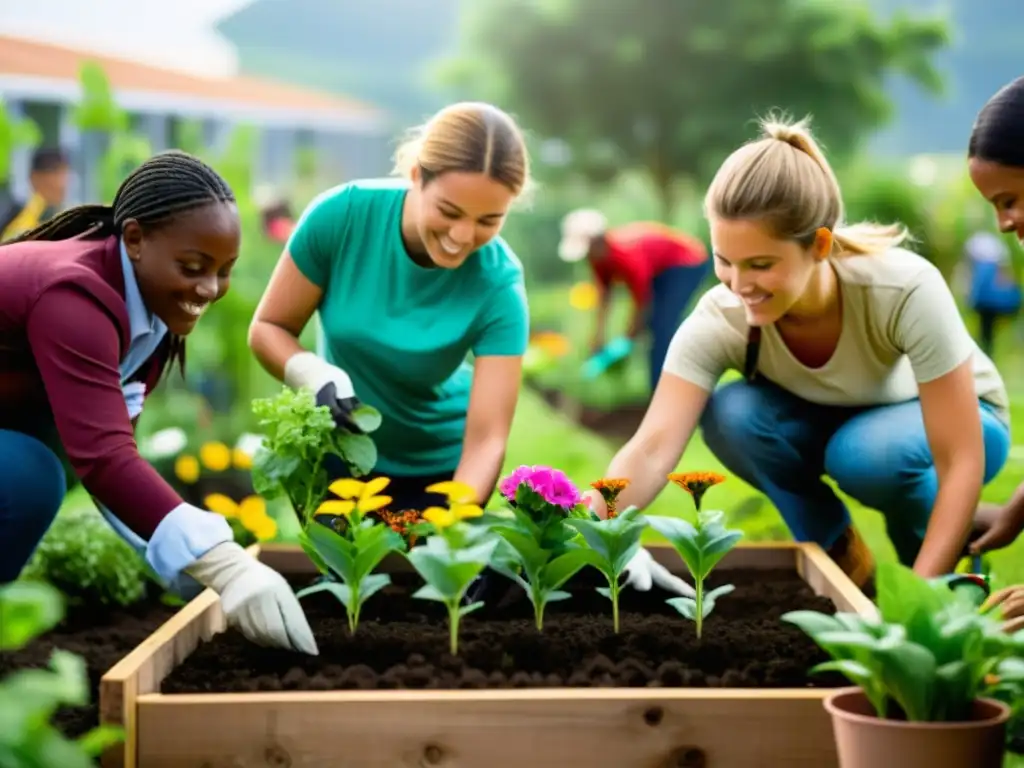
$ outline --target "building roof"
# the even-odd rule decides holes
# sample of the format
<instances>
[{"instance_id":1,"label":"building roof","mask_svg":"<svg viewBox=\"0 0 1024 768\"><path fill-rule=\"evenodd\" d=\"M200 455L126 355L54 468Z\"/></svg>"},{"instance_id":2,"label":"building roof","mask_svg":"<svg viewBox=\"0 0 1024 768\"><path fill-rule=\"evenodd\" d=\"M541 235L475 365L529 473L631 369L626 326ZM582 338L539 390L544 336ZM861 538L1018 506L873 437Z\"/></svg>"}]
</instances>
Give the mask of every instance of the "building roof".
<instances>
[{"instance_id":1,"label":"building roof","mask_svg":"<svg viewBox=\"0 0 1024 768\"><path fill-rule=\"evenodd\" d=\"M134 112L170 113L190 117L224 117L261 124L334 131L345 130L376 133L383 127L386 115L374 106L342 96L307 89L262 78L243 76L215 78L171 70L95 52L18 37L0 35L0 94L8 99L20 98L75 103L80 97L79 73L83 62L92 61L104 68L119 106Z\"/></svg>"}]
</instances>

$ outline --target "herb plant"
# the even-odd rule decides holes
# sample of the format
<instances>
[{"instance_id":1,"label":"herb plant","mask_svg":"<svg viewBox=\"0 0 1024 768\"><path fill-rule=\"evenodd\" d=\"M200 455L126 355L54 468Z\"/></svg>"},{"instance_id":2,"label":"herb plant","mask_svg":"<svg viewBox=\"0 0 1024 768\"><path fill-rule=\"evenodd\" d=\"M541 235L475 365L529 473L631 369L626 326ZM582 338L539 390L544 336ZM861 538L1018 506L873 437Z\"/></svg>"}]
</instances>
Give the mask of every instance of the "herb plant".
<instances>
[{"instance_id":1,"label":"herb plant","mask_svg":"<svg viewBox=\"0 0 1024 768\"><path fill-rule=\"evenodd\" d=\"M450 481L431 486L426 490L436 493L443 493L448 496L448 507L431 507L423 511L423 521L412 527L416 536L423 538L423 543L410 549L406 557L426 583L413 594L415 598L440 602L446 607L449 619L449 652L457 656L460 619L485 605L481 600L463 606L466 593L473 582L489 564L499 541L486 526L469 524L469 520L482 517L483 511L479 506L469 501L474 494L471 488L460 483Z\"/></svg>"},{"instance_id":2,"label":"herb plant","mask_svg":"<svg viewBox=\"0 0 1024 768\"><path fill-rule=\"evenodd\" d=\"M851 613L824 614L811 611L795 611L782 615L782 619L799 627L833 658L810 671L839 671L861 688L879 718L924 722L961 722L969 719L974 699L986 696L1014 700L1024 698L1024 630L1011 634L1004 631L999 620L978 610L976 603L949 589L944 581L928 581L899 563L878 563L876 580L879 616L870 618Z\"/></svg>"},{"instance_id":3,"label":"herb plant","mask_svg":"<svg viewBox=\"0 0 1024 768\"><path fill-rule=\"evenodd\" d=\"M331 454L341 457L354 478L367 475L377 461L376 448L369 434L379 427L381 420L379 412L365 404L352 413L352 418L363 434L354 433L336 425L327 406L316 406L315 397L309 390L284 387L275 397L254 400L252 407L265 436L253 459L252 478L255 491L269 501L282 495L288 499L303 526L307 525L313 513L327 495L329 479L324 466L324 459Z\"/></svg>"},{"instance_id":4,"label":"herb plant","mask_svg":"<svg viewBox=\"0 0 1024 768\"><path fill-rule=\"evenodd\" d=\"M325 501L316 512L339 516L344 523L339 530L315 520L299 533L300 544L319 570L330 578L297 592L299 598L320 591L330 592L346 607L351 635L356 632L362 607L367 600L390 583L390 575L372 572L389 552L405 550L405 541L391 527L365 515L391 503L390 497L377 495L390 483L388 478L380 477L368 482L347 478L335 481L328 489L340 499Z\"/></svg>"},{"instance_id":5,"label":"herb plant","mask_svg":"<svg viewBox=\"0 0 1024 768\"><path fill-rule=\"evenodd\" d=\"M614 514L614 498L609 504L609 516L603 520L588 510L589 518L575 518L567 520L567 524L580 532L593 554L590 564L602 572L607 579L608 587L600 587L597 591L611 600L614 632L619 632L619 608L620 576L641 546L641 537L648 521L641 517L637 508L631 506L620 514Z\"/></svg>"},{"instance_id":6,"label":"herb plant","mask_svg":"<svg viewBox=\"0 0 1024 768\"><path fill-rule=\"evenodd\" d=\"M522 466L501 481L499 489L512 510L512 517L496 518L491 527L507 543L512 557L491 563L492 568L518 583L526 592L534 608L536 628L542 631L544 610L548 603L569 598L570 594L559 588L586 565L600 563L596 553L586 545L578 530L568 523L569 519L584 519L589 517L578 490L561 471L542 466Z\"/></svg>"},{"instance_id":7,"label":"herb plant","mask_svg":"<svg viewBox=\"0 0 1024 768\"><path fill-rule=\"evenodd\" d=\"M733 591L735 586L727 584L705 592L704 581L721 559L736 545L743 535L741 531L728 529L724 523L724 513L718 510L701 510L701 501L708 488L724 480L723 476L712 473L681 473L668 475L671 481L692 495L697 511L695 524L681 518L662 516L646 516L647 524L668 540L683 560L694 579L695 597L679 596L666 601L683 615L696 623L696 637L701 638L703 621L714 609L717 599Z\"/></svg>"}]
</instances>

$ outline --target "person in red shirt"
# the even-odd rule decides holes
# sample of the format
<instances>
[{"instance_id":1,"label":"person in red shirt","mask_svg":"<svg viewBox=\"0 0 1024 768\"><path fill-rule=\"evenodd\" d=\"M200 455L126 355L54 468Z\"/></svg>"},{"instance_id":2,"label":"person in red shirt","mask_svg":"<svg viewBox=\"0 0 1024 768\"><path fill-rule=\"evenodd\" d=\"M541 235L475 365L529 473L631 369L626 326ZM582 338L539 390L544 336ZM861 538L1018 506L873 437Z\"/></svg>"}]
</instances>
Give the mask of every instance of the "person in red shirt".
<instances>
[{"instance_id":1,"label":"person in red shirt","mask_svg":"<svg viewBox=\"0 0 1024 768\"><path fill-rule=\"evenodd\" d=\"M609 229L605 216L595 209L578 209L563 218L559 255L566 263L588 259L599 291L598 316L591 354L618 357L627 355L638 336L646 329L650 331L650 388L655 388L672 337L682 320L686 308L696 290L710 270L711 263L705 245L696 238L657 222L638 222ZM606 328L612 287L616 282L625 284L633 300L633 312L625 335L607 343Z\"/></svg>"},{"instance_id":2,"label":"person in red shirt","mask_svg":"<svg viewBox=\"0 0 1024 768\"><path fill-rule=\"evenodd\" d=\"M76 206L0 247L0 586L17 578L59 510L68 487L80 481L114 529L132 544L167 588L182 595L208 586L219 594L227 620L255 643L318 652L299 602L285 580L237 545L225 517L186 503L138 452L133 429L149 392L176 361L184 368L184 340L210 305L225 295L240 244L240 223L235 198L227 183L212 169L189 154L173 151L151 157L124 180L111 206Z\"/></svg>"}]
</instances>

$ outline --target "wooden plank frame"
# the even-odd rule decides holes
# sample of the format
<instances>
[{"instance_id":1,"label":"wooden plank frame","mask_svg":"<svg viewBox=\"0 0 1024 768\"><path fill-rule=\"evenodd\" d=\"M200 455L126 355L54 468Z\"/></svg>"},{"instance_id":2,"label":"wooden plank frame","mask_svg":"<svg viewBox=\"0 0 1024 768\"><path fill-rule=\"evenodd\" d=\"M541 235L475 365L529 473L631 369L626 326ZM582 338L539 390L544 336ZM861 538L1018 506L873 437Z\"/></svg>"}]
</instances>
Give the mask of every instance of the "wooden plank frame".
<instances>
[{"instance_id":1,"label":"wooden plank frame","mask_svg":"<svg viewBox=\"0 0 1024 768\"><path fill-rule=\"evenodd\" d=\"M831 721L822 705L828 689L718 689L584 688L451 691L342 691L164 695L159 692L161 681L199 645L226 627L217 595L207 589L103 676L100 691L101 721L125 726L126 742L103 756L103 768L226 768L235 766L401 768L409 765L445 768L520 768L527 765L626 768L736 768L768 766L828 768L837 764ZM793 568L817 594L831 598L839 609L876 617L877 609L817 544L786 542L742 542L716 568ZM265 545L254 550L265 564L285 574L316 573L313 565L297 545ZM685 567L670 546L650 545L654 558L676 572ZM397 572L411 567L402 557L394 557L383 566Z\"/></svg>"}]
</instances>

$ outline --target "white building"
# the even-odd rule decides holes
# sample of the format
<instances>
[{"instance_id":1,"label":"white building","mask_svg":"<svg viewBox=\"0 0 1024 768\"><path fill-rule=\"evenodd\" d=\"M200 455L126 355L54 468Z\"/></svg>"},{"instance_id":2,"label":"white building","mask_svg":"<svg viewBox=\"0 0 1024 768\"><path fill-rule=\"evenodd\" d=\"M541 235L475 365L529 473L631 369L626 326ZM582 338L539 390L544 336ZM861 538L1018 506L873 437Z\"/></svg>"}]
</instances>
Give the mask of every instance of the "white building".
<instances>
[{"instance_id":1,"label":"white building","mask_svg":"<svg viewBox=\"0 0 1024 768\"><path fill-rule=\"evenodd\" d=\"M207 143L217 147L235 124L251 124L260 130L261 144L253 182L286 187L295 170L294 150L303 145L317 149L318 172L341 181L354 177L386 174L392 134L387 115L373 106L344 97L236 74L233 48L207 28L186 42L175 26L174 6L188 6L197 0L179 0L172 6L152 3L163 8L148 31L162 33L167 43L143 55L136 42L135 57L127 57L128 45L101 50L97 31L58 23L52 14L46 39L42 39L44 25L33 27L31 13L21 12L19 24L12 24L9 0L0 0L0 94L10 114L32 118L43 132L43 145L60 145L72 152L77 181L68 204L96 199L96 168L104 149L95 139L79 135L69 108L80 99L79 70L86 60L101 64L110 82L116 103L130 114L134 127L149 139L154 152L176 145L176 131L183 120L202 120ZM31 150L21 148L13 157L10 185L14 195L25 195ZM101 19L111 26L110 9L96 9L113 1L86 3L77 2L66 11L91 17L94 25ZM173 58L165 49L172 44L181 63L189 62L189 68L166 66ZM133 13L138 17L150 3L136 0ZM56 0L38 2L53 14ZM245 0L221 0L220 6L243 4ZM194 20L194 9L181 16Z\"/></svg>"}]
</instances>

